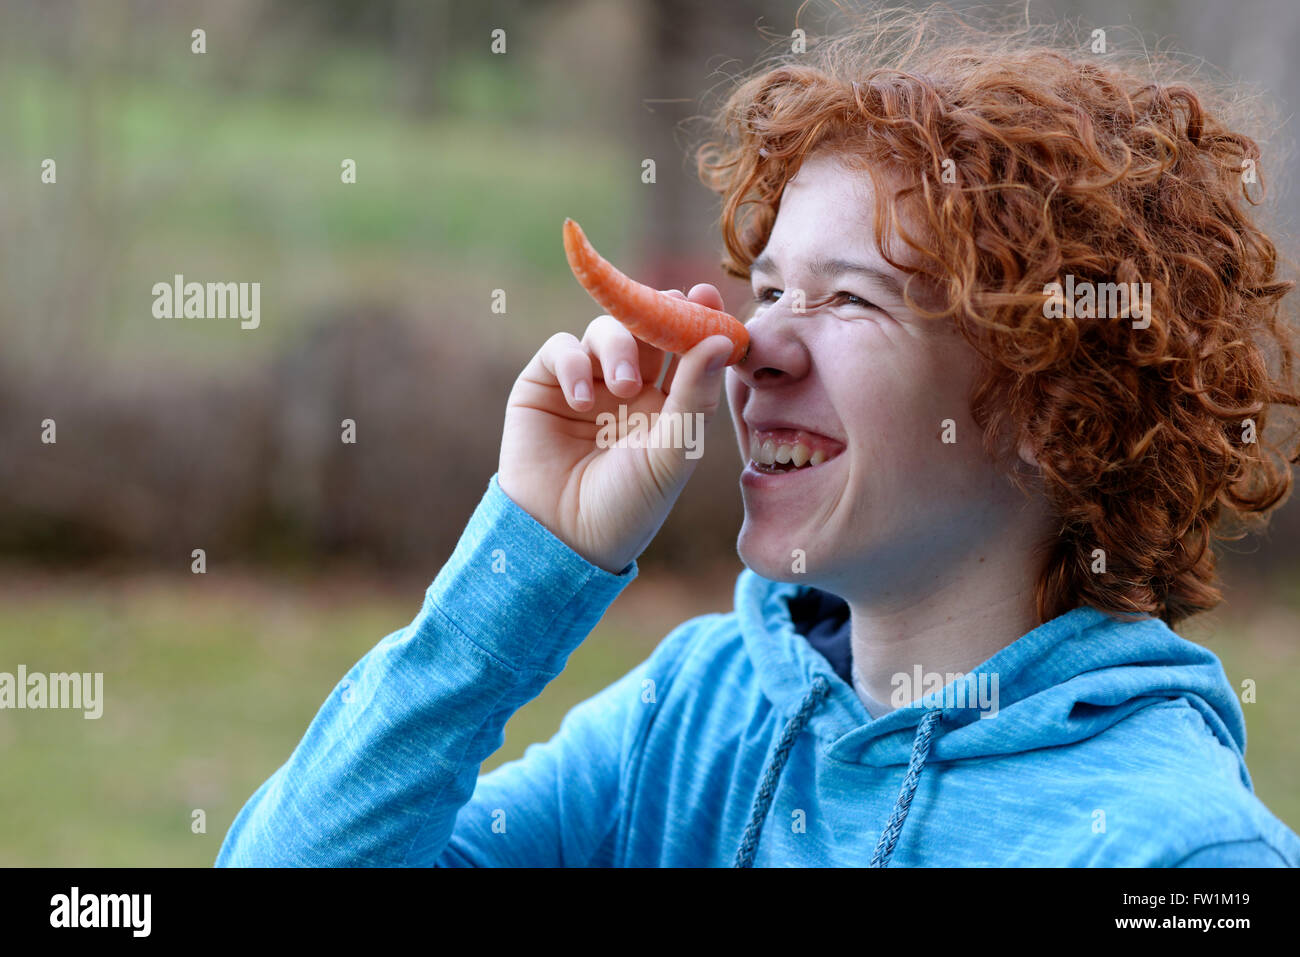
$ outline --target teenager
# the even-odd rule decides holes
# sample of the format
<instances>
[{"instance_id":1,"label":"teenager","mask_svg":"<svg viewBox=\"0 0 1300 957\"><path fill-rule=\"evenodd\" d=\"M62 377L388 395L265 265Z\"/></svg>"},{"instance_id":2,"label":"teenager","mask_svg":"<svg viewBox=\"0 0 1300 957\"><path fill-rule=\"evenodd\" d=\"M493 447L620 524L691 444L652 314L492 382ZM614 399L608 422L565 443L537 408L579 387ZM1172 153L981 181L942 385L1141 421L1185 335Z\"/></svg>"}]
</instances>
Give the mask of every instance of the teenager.
<instances>
[{"instance_id":1,"label":"teenager","mask_svg":"<svg viewBox=\"0 0 1300 957\"><path fill-rule=\"evenodd\" d=\"M713 336L683 355L662 389L654 386L663 356L607 316L545 342L509 394L498 470L413 623L384 639L339 682L294 752L240 811L218 856L220 865L639 866L766 865L1297 866L1300 841L1251 791L1242 708L1215 654L1177 635L1172 626L1219 601L1210 540L1228 521L1268 513L1291 488L1286 456L1263 436L1270 408L1296 404L1289 359L1274 245L1250 217L1260 152L1202 89L1157 78L1153 64L1061 51L1026 34L933 38L926 18L852 32L759 70L732 92L699 165L722 199L727 271L750 280L755 298L747 359L724 370L731 343ZM681 447L600 447L597 417L620 407L672 415L715 414L724 384L742 460L743 521L734 611L685 621L639 666L569 713L554 738L480 778L511 714L541 691L636 574L636 560L666 518L697 461ZM723 309L717 289L700 284L689 298Z\"/></svg>"}]
</instances>

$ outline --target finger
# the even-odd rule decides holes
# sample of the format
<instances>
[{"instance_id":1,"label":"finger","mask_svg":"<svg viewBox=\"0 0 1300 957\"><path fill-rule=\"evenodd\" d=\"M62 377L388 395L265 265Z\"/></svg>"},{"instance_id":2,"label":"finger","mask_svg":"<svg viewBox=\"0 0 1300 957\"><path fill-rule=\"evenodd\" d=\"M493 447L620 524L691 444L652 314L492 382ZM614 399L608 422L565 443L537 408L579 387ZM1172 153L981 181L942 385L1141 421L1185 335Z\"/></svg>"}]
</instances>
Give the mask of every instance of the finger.
<instances>
[{"instance_id":1,"label":"finger","mask_svg":"<svg viewBox=\"0 0 1300 957\"><path fill-rule=\"evenodd\" d=\"M694 346L678 360L664 407L665 412L678 412L684 414L703 413L705 422L711 419L719 405L725 366L735 345L726 336L713 335Z\"/></svg>"},{"instance_id":2,"label":"finger","mask_svg":"<svg viewBox=\"0 0 1300 957\"><path fill-rule=\"evenodd\" d=\"M681 357L674 383L666 399L661 413L653 427L657 432L653 440L645 445L652 467L660 482L669 487L685 480L704 451L701 444L708 424L719 405L725 366L733 347L727 336L715 335L698 344Z\"/></svg>"},{"instance_id":3,"label":"finger","mask_svg":"<svg viewBox=\"0 0 1300 957\"><path fill-rule=\"evenodd\" d=\"M725 311L723 299L716 287L707 283L698 283L691 288L688 296L677 290L663 290L666 294L696 302L709 308ZM669 392L678 367L678 355L673 355L667 364L660 381L656 386L665 392Z\"/></svg>"},{"instance_id":4,"label":"finger","mask_svg":"<svg viewBox=\"0 0 1300 957\"><path fill-rule=\"evenodd\" d=\"M723 304L723 294L719 292L717 287L707 282L698 282L690 288L690 294L684 294L680 289L664 289L663 292L677 299L686 299L710 308L725 311ZM679 355L669 355L655 384L655 388L668 393L672 388L672 379L676 376L679 363Z\"/></svg>"},{"instance_id":5,"label":"finger","mask_svg":"<svg viewBox=\"0 0 1300 957\"><path fill-rule=\"evenodd\" d=\"M582 340L583 348L596 359L598 366L593 373L601 378L612 394L631 398L639 393L643 385L641 352L636 337L612 316L602 314L589 324Z\"/></svg>"},{"instance_id":6,"label":"finger","mask_svg":"<svg viewBox=\"0 0 1300 957\"><path fill-rule=\"evenodd\" d=\"M570 406L576 410L586 410L594 404L593 370L590 356L576 337L569 333L564 332L553 335L545 342L535 358L535 363L544 375L540 377L543 384L560 386Z\"/></svg>"},{"instance_id":7,"label":"finger","mask_svg":"<svg viewBox=\"0 0 1300 957\"><path fill-rule=\"evenodd\" d=\"M693 286L686 298L709 308L725 311L722 296L718 289L710 283L700 283Z\"/></svg>"},{"instance_id":8,"label":"finger","mask_svg":"<svg viewBox=\"0 0 1300 957\"><path fill-rule=\"evenodd\" d=\"M659 379L656 384L656 387L666 394L671 390L671 385L679 364L680 356L674 353L666 353L666 359L661 368L661 374Z\"/></svg>"},{"instance_id":9,"label":"finger","mask_svg":"<svg viewBox=\"0 0 1300 957\"><path fill-rule=\"evenodd\" d=\"M640 383L650 383L658 390L665 392L676 360L675 354L661 349L641 339L634 337L638 350L638 368L640 375ZM686 300L686 294L677 289L664 289L659 291L674 298Z\"/></svg>"}]
</instances>

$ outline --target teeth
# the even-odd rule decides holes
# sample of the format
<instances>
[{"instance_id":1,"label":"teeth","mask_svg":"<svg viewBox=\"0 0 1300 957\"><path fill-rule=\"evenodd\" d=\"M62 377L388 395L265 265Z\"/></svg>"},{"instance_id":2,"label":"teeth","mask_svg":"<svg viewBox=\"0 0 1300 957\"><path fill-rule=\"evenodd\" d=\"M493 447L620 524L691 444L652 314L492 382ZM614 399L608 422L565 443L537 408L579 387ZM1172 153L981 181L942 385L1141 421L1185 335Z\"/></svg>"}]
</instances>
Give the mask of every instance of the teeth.
<instances>
[{"instance_id":1,"label":"teeth","mask_svg":"<svg viewBox=\"0 0 1300 957\"><path fill-rule=\"evenodd\" d=\"M756 464L771 467L777 464L792 464L796 469L808 466L816 466L826 461L828 457L826 452L822 450L812 451L809 445L803 442L796 442L792 444L778 444L771 438L760 442L758 433L751 433L751 459Z\"/></svg>"}]
</instances>

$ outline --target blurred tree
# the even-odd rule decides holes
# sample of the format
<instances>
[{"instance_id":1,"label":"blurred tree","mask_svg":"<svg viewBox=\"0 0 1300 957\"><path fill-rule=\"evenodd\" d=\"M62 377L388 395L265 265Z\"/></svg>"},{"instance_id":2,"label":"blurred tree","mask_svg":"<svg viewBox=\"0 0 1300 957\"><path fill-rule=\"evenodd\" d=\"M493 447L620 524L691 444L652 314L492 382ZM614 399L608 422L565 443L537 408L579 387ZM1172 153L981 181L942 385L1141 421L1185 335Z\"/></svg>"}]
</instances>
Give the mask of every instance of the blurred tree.
<instances>
[{"instance_id":1,"label":"blurred tree","mask_svg":"<svg viewBox=\"0 0 1300 957\"><path fill-rule=\"evenodd\" d=\"M700 94L725 78L710 71L719 63L730 63L738 69L752 62L762 40L755 24L762 10L773 5L761 0L737 0L722 7L685 0L648 0L638 7L645 42L639 45L639 61L636 68L639 102L628 118L640 170L641 159L655 160L655 183L645 185L645 213L636 239L642 244L641 279L658 287L686 287L702 280L720 284L716 223L718 208L716 199L699 184L695 169L691 126L682 122L698 114L704 106Z\"/></svg>"},{"instance_id":2,"label":"blurred tree","mask_svg":"<svg viewBox=\"0 0 1300 957\"><path fill-rule=\"evenodd\" d=\"M392 19L392 39L397 65L398 101L402 108L414 113L433 113L443 106L442 97L443 85L437 82L439 69L447 63L451 49L451 5L449 0L397 0Z\"/></svg>"}]
</instances>

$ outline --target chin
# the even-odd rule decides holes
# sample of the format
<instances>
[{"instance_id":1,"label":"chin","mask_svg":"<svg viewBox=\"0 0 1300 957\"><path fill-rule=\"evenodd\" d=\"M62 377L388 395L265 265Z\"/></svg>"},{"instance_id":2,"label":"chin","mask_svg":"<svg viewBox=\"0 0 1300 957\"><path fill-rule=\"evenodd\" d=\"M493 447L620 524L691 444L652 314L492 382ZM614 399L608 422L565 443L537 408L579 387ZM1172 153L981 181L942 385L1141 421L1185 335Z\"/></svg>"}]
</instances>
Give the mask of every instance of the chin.
<instances>
[{"instance_id":1,"label":"chin","mask_svg":"<svg viewBox=\"0 0 1300 957\"><path fill-rule=\"evenodd\" d=\"M821 545L810 546L797 567L792 552L796 546L791 545L788 536L763 536L753 529L742 526L737 543L737 553L746 567L759 576L770 581L805 585L842 596L847 583L861 580L862 558L851 559L839 552L835 561L829 561ZM820 560L814 563L814 547Z\"/></svg>"},{"instance_id":2,"label":"chin","mask_svg":"<svg viewBox=\"0 0 1300 957\"><path fill-rule=\"evenodd\" d=\"M795 559L791 554L794 548L786 548L784 543L758 541L753 534L748 534L742 529L737 546L738 554L745 566L763 578L777 582L808 583L806 557L801 565L802 571L795 571Z\"/></svg>"}]
</instances>

